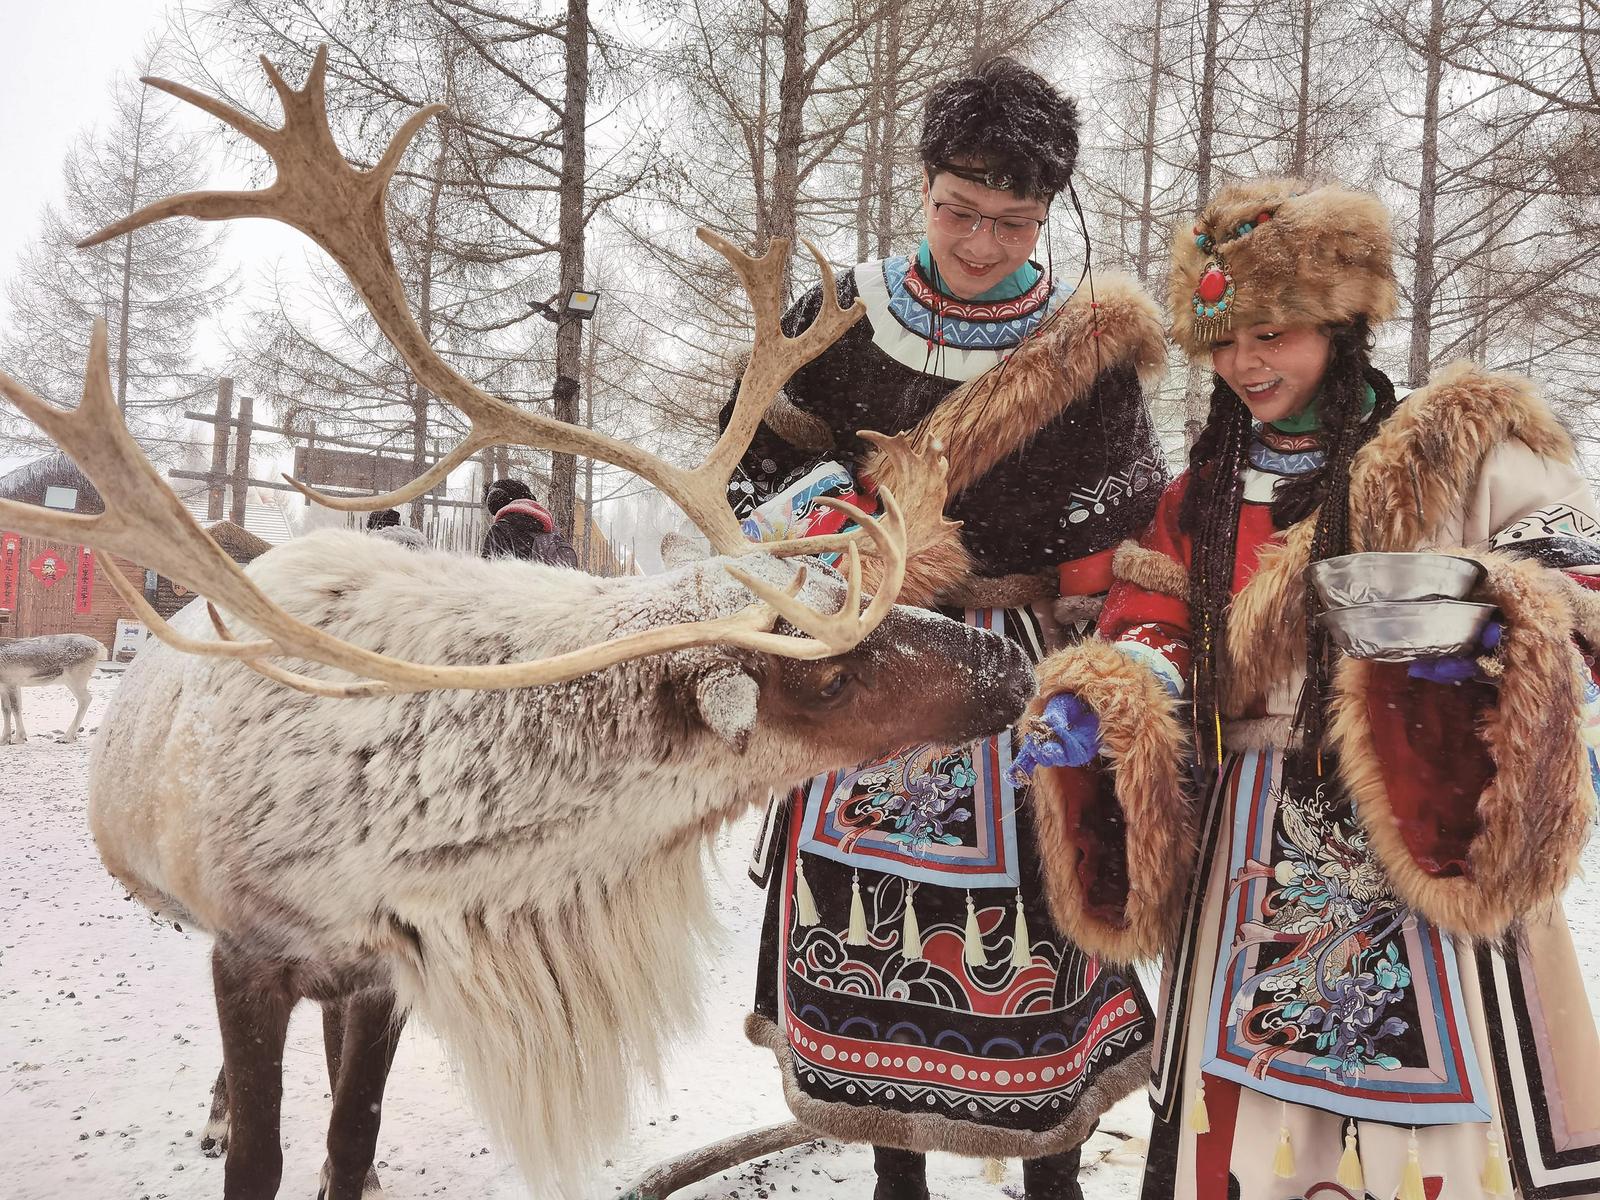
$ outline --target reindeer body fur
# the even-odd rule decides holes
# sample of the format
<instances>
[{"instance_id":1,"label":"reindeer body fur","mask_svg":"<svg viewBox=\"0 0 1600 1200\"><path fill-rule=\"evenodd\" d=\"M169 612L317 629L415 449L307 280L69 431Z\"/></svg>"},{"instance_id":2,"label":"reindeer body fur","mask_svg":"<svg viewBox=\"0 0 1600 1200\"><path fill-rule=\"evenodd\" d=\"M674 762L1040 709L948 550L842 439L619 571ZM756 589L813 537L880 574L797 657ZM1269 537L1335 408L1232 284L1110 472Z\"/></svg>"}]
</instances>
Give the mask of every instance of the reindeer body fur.
<instances>
[{"instance_id":1,"label":"reindeer body fur","mask_svg":"<svg viewBox=\"0 0 1600 1200\"><path fill-rule=\"evenodd\" d=\"M665 1044L693 1016L698 941L711 929L700 851L720 824L784 783L863 756L863 746L824 721L757 722L741 754L695 715L695 682L762 656L710 647L636 660L561 685L501 692L440 692L350 700L323 700L277 686L234 661L193 658L153 645L133 664L108 713L90 765L90 824L107 867L147 905L306 968L308 996L390 981L403 1007L422 1014L458 1058L473 1100L530 1174L574 1183L584 1162L626 1119L629 1080L654 1076ZM249 575L293 616L369 648L421 662L491 662L547 656L648 627L733 614L750 601L714 559L659 576L608 579L512 560L477 561L343 532L323 532L279 547L250 566ZM932 615L899 608L856 652L868 672L892 673L910 644L932 646L944 672L963 659L969 630ZM831 611L843 584L813 565L801 599ZM778 584L792 578L795 564L753 555L740 564ZM199 637L210 627L202 606L192 605L173 624Z\"/></svg>"}]
</instances>

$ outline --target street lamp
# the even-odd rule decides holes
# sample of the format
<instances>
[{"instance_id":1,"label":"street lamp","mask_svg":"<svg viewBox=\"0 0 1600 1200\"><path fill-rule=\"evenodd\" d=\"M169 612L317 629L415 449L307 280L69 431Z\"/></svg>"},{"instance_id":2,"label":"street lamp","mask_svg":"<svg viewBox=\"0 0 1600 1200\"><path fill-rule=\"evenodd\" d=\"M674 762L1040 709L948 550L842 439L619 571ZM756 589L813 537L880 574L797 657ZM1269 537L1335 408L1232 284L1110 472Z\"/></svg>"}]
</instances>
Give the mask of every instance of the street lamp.
<instances>
[{"instance_id":1,"label":"street lamp","mask_svg":"<svg viewBox=\"0 0 1600 1200\"><path fill-rule=\"evenodd\" d=\"M559 312L550 301L528 301L528 306L546 319L558 325L567 319L590 320L596 313L601 294L598 289L577 289L567 295Z\"/></svg>"}]
</instances>

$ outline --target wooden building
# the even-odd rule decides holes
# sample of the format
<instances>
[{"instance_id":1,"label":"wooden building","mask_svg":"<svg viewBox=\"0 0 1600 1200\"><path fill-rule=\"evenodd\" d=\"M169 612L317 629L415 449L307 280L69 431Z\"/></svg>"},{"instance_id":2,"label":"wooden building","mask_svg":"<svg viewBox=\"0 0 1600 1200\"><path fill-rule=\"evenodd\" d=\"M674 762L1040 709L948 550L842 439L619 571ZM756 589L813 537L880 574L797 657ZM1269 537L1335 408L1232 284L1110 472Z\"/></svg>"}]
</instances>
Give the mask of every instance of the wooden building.
<instances>
[{"instance_id":1,"label":"wooden building","mask_svg":"<svg viewBox=\"0 0 1600 1200\"><path fill-rule=\"evenodd\" d=\"M170 617L194 598L183 588L131 561L81 545L57 542L0 527L0 637L28 637L54 633L89 634L110 648L114 645L118 621L138 619L103 576L106 571L117 570L143 593L145 599L162 617ZM104 511L104 504L93 484L64 453L52 453L21 466L0 477L0 498L88 516ZM237 562L246 563L268 548L269 542L224 520L208 530Z\"/></svg>"}]
</instances>

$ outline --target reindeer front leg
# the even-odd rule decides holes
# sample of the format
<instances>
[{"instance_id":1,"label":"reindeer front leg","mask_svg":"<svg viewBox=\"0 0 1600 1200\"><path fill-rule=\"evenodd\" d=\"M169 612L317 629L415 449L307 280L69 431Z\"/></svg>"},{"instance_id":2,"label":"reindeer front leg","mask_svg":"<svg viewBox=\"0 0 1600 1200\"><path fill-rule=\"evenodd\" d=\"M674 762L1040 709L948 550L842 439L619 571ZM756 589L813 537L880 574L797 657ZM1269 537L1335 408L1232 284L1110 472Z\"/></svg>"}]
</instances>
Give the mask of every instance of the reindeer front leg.
<instances>
[{"instance_id":1,"label":"reindeer front leg","mask_svg":"<svg viewBox=\"0 0 1600 1200\"><path fill-rule=\"evenodd\" d=\"M0 744L25 744L28 736L24 727L20 697L20 686L8 685L3 688L3 706L5 717L4 739ZM15 734L12 733L13 717L15 722Z\"/></svg>"},{"instance_id":2,"label":"reindeer front leg","mask_svg":"<svg viewBox=\"0 0 1600 1200\"><path fill-rule=\"evenodd\" d=\"M218 936L213 952L213 977L221 1034L229 1116L229 1133L224 1181L224 1200L275 1200L282 1172L282 1152L279 1140L283 1053L289 1017L297 996L282 985L282 971L254 956L226 936Z\"/></svg>"},{"instance_id":3,"label":"reindeer front leg","mask_svg":"<svg viewBox=\"0 0 1600 1200\"><path fill-rule=\"evenodd\" d=\"M68 743L76 742L90 699L90 694L87 679L70 679L66 681L78 704L77 710L62 740Z\"/></svg>"},{"instance_id":4,"label":"reindeer front leg","mask_svg":"<svg viewBox=\"0 0 1600 1200\"><path fill-rule=\"evenodd\" d=\"M229 1133L229 1108L225 1068L220 1068L212 1090L211 1103L207 1121L201 1135L200 1148L205 1156L213 1158L224 1156L227 1149Z\"/></svg>"},{"instance_id":5,"label":"reindeer front leg","mask_svg":"<svg viewBox=\"0 0 1600 1200\"><path fill-rule=\"evenodd\" d=\"M333 1092L333 1107L327 1135L327 1153L318 1200L382 1200L382 1190L373 1164L380 1122L383 1093L405 1018L396 1015L393 994L382 988L362 991L324 1005L324 1040Z\"/></svg>"}]
</instances>

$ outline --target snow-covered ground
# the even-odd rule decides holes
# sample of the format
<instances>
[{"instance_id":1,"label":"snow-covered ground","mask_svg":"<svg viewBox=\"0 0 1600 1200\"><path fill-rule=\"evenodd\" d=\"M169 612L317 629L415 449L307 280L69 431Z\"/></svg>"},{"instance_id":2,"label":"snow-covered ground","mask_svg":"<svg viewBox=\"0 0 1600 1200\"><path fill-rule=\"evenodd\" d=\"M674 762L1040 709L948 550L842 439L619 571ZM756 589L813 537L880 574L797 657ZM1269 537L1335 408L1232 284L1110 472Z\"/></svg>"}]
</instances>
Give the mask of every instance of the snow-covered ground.
<instances>
[{"instance_id":1,"label":"snow-covered ground","mask_svg":"<svg viewBox=\"0 0 1600 1200\"><path fill-rule=\"evenodd\" d=\"M74 745L55 743L74 709L65 688L30 690L23 697L32 739L26 746L0 746L0 1139L7 1200L218 1200L223 1162L202 1156L197 1146L220 1053L211 998L208 939L157 924L105 874L87 834L84 790L89 742L118 679L97 677L83 739ZM748 820L730 830L717 848L716 906L729 934L709 972L702 1029L675 1054L663 1092L643 1099L634 1127L582 1199L607 1200L655 1163L733 1133L788 1119L771 1056L748 1045L739 1030L752 992L761 903L741 870L755 830ZM525 1200L529 1190L468 1109L434 1038L414 1023L408 1027L387 1090L378 1159L387 1200L442 1196L488 1200ZM744 1166L678 1194L685 1200L778 1200L787 1196L868 1200L872 1192L870 1153L861 1147L818 1142ZM286 1052L283 1197L314 1198L329 1104L317 1009L308 1003L296 1011ZM1087 1147L1085 1189L1088 1200L1118 1200L1135 1195L1148 1110L1137 1095L1114 1110ZM1595 885L1577 887L1567 901L1594 1007L1600 1011L1600 844L1591 844L1584 860ZM988 1184L975 1160L935 1155L930 1168L930 1187L941 1200L998 1200L1021 1195L1019 1165L1012 1160L1001 1185Z\"/></svg>"}]
</instances>

